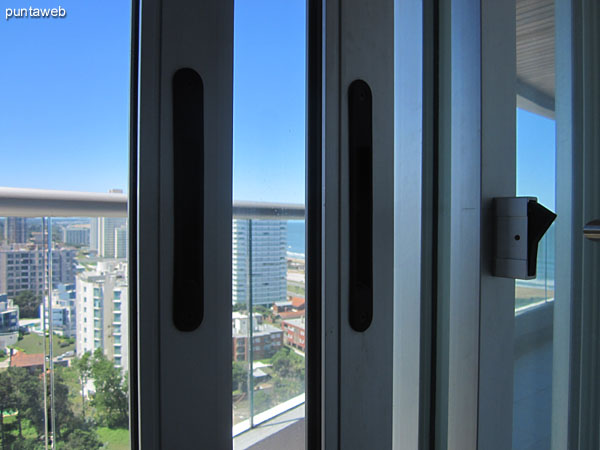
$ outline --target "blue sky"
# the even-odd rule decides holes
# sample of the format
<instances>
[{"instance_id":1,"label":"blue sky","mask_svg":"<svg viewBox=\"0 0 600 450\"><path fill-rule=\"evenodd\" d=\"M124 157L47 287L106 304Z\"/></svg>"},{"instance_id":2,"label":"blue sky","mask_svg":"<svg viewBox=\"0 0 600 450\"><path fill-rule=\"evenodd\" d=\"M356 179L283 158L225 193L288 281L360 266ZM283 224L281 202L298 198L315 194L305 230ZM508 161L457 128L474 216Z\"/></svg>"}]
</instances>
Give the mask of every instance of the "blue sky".
<instances>
[{"instance_id":1,"label":"blue sky","mask_svg":"<svg viewBox=\"0 0 600 450\"><path fill-rule=\"evenodd\" d=\"M551 210L555 211L555 121L520 109L517 109L517 195L538 197L538 201Z\"/></svg>"},{"instance_id":2,"label":"blue sky","mask_svg":"<svg viewBox=\"0 0 600 450\"><path fill-rule=\"evenodd\" d=\"M0 87L0 186L105 192L112 188L127 189L128 163L130 33L130 13L127 0L61 0L61 4L68 12L67 18L59 20L24 19L4 21L4 8L0 20ZM304 203L305 84L305 0L236 0L234 63L234 199ZM518 172L518 195L537 195L546 206L554 208L554 122L520 110L517 116ZM35 7L58 7L55 1L39 0ZM12 6L29 6L18 0Z\"/></svg>"},{"instance_id":3,"label":"blue sky","mask_svg":"<svg viewBox=\"0 0 600 450\"><path fill-rule=\"evenodd\" d=\"M127 189L128 165L130 32L130 12L128 2L121 0L60 0L67 13L67 18L59 20L24 19L4 21L4 7L0 19L0 86L3 86L0 103L0 186L105 192L112 188ZM234 135L234 199L304 203L305 81L305 0L238 0L236 4L235 30ZM56 1L39 0L35 7L56 7ZM25 7L23 0L16 0L12 6Z\"/></svg>"},{"instance_id":4,"label":"blue sky","mask_svg":"<svg viewBox=\"0 0 600 450\"><path fill-rule=\"evenodd\" d=\"M104 192L113 187L126 189L128 169L130 21L130 9L122 7L128 3L121 0L61 0L60 5L68 11L66 19L13 19L5 21L4 9L9 2L2 2L0 22L0 84L2 88L0 104L0 186L77 190ZM58 7L58 1L36 0L35 7ZM9 6L23 7L30 6L23 0L13 0Z\"/></svg>"},{"instance_id":5,"label":"blue sky","mask_svg":"<svg viewBox=\"0 0 600 450\"><path fill-rule=\"evenodd\" d=\"M236 1L234 59L234 199L247 200L304 203L305 149L305 0L242 0Z\"/></svg>"}]
</instances>

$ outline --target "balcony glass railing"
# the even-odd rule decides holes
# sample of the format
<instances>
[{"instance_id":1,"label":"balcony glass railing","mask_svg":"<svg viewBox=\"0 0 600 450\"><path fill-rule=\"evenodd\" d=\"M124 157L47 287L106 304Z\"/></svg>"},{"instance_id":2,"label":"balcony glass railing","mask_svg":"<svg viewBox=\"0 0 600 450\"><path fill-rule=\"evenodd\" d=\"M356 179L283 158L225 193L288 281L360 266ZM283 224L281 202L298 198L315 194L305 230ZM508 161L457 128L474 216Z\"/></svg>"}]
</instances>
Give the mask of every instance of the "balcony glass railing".
<instances>
[{"instance_id":1,"label":"balcony glass railing","mask_svg":"<svg viewBox=\"0 0 600 450\"><path fill-rule=\"evenodd\" d=\"M5 289L6 309L18 314L18 328L9 333L11 339L0 338L0 344L8 349L4 356L0 355L0 413L6 425L2 443L31 442L66 445L82 433L93 442L112 448L125 448L129 445L127 376L129 345L127 298L127 260L114 256L122 252L92 243L110 227L126 226L127 196L120 194L96 194L0 188L0 217L23 218L25 242L9 242L4 231L14 220L0 220L0 313ZM305 306L304 207L300 205L237 203L233 207L233 278L242 281L232 287L232 410L235 436L302 404L305 390ZM27 395L37 414L2 395L2 383L8 383L16 393ZM16 283L2 274L11 274L10 265L26 266L31 276ZM72 230L89 230L89 233L68 233ZM128 243L115 241L114 247ZM263 246L269 246L269 252L262 252ZM69 257L56 259L63 253Z\"/></svg>"},{"instance_id":2,"label":"balcony glass railing","mask_svg":"<svg viewBox=\"0 0 600 450\"><path fill-rule=\"evenodd\" d=\"M516 151L516 190L518 196L529 196L536 197L539 202L551 210L555 209L556 199L556 180L555 176L556 164L556 125L554 119L540 115L540 111L535 112L519 107L516 111L516 126L517 130ZM549 229L539 243L537 258L537 277L532 280L517 280L515 284L515 314L519 315L543 306L553 302L555 290L555 251L556 241L555 236L556 222ZM516 103L520 104L521 100L519 96Z\"/></svg>"},{"instance_id":3,"label":"balcony glass railing","mask_svg":"<svg viewBox=\"0 0 600 450\"><path fill-rule=\"evenodd\" d=\"M517 280L515 284L515 314L519 314L554 301L555 283L555 225L552 225L546 234L541 240L538 247L537 264L537 275L535 279L531 280Z\"/></svg>"},{"instance_id":4,"label":"balcony glass railing","mask_svg":"<svg viewBox=\"0 0 600 450\"><path fill-rule=\"evenodd\" d=\"M128 347L126 340L116 353L110 326L105 317L112 317L112 285L118 283L126 303L127 281L127 259L115 259L108 246L97 246L115 233L110 227L118 222L126 227L127 196L120 194L97 194L0 188L0 212L2 227L0 231L0 305L4 294L17 314L18 328L9 341L0 339L0 346L6 356L0 363L0 420L3 424L0 436L3 448L129 448ZM113 241L113 245L127 247L127 242ZM16 266L20 271L18 281L14 275ZM127 311L118 311L125 316Z\"/></svg>"},{"instance_id":5,"label":"balcony glass railing","mask_svg":"<svg viewBox=\"0 0 600 450\"><path fill-rule=\"evenodd\" d=\"M284 332L285 328L293 323L300 330L305 328L306 308L304 293L305 267L305 248L304 244L305 228L303 206L244 204L234 206L232 259L233 273L232 299L233 381L232 391L233 411L233 435L235 436L303 403L305 390L305 351L304 340L295 339Z\"/></svg>"}]
</instances>

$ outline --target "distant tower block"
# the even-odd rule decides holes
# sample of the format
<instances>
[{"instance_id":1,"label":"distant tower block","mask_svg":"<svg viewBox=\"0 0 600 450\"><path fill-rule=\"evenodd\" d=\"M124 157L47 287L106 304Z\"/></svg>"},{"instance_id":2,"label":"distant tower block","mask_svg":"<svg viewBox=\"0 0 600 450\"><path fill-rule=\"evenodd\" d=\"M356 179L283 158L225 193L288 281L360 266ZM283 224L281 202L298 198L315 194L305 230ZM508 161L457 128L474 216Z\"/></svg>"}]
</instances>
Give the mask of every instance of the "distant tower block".
<instances>
[{"instance_id":1,"label":"distant tower block","mask_svg":"<svg viewBox=\"0 0 600 450\"><path fill-rule=\"evenodd\" d=\"M26 218L22 217L7 217L5 224L5 235L4 237L6 242L10 244L17 244L26 242L27 235L26 222Z\"/></svg>"},{"instance_id":2,"label":"distant tower block","mask_svg":"<svg viewBox=\"0 0 600 450\"><path fill-rule=\"evenodd\" d=\"M92 218L90 224L90 248L97 251L97 255L104 258L125 258L127 254L127 218L120 218L100 217L98 218ZM111 189L108 193L122 193L121 189Z\"/></svg>"}]
</instances>

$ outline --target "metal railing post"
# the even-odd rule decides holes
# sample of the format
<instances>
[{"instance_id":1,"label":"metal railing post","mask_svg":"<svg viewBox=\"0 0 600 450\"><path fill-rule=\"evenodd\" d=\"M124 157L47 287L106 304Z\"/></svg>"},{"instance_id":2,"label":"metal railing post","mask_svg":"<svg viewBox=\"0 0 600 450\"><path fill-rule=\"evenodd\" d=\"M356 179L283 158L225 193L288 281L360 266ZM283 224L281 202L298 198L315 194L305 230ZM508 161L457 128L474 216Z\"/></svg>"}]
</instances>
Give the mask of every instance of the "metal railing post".
<instances>
[{"instance_id":1,"label":"metal railing post","mask_svg":"<svg viewBox=\"0 0 600 450\"><path fill-rule=\"evenodd\" d=\"M250 424L250 428L254 428L254 388L253 365L254 360L253 345L253 260L252 253L253 255L252 242L253 242L252 235L252 219L248 219L248 261L249 285L248 294L249 316L249 384L248 382L249 396Z\"/></svg>"}]
</instances>

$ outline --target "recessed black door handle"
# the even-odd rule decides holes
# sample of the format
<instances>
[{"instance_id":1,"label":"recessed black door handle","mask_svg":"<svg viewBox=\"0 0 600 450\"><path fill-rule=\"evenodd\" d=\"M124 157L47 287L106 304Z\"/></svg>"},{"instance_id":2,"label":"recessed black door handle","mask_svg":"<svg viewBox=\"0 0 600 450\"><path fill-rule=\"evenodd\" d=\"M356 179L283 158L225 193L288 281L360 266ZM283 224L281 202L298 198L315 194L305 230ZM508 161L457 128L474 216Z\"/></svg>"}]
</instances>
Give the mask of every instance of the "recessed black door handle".
<instances>
[{"instance_id":1,"label":"recessed black door handle","mask_svg":"<svg viewBox=\"0 0 600 450\"><path fill-rule=\"evenodd\" d=\"M349 321L351 326L355 331L362 332L368 329L372 321L373 315L373 200L372 159L373 154L372 143L372 94L369 86L364 80L356 80L350 84L348 93L349 115L349 227L350 240L349 277Z\"/></svg>"},{"instance_id":2,"label":"recessed black door handle","mask_svg":"<svg viewBox=\"0 0 600 450\"><path fill-rule=\"evenodd\" d=\"M202 322L204 313L204 153L203 81L195 70L188 68L181 68L174 74L172 87L173 105L174 232L173 297L173 318L175 327L181 331L192 331L198 328Z\"/></svg>"}]
</instances>

